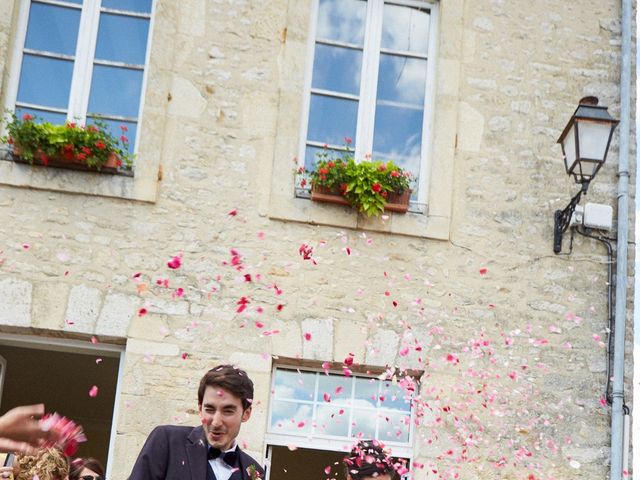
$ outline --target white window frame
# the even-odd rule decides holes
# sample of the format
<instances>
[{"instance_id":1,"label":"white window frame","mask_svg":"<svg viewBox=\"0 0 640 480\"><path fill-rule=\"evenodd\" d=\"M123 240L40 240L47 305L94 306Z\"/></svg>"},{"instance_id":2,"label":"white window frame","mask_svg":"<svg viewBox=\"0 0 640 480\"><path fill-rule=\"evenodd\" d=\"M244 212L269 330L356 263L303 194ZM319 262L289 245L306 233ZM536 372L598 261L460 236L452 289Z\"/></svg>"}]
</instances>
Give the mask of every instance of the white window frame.
<instances>
[{"instance_id":1,"label":"white window frame","mask_svg":"<svg viewBox=\"0 0 640 480\"><path fill-rule=\"evenodd\" d=\"M16 347L73 353L85 353L108 357L119 358L118 372L111 425L111 433L109 441L107 462L106 469L107 475L106 479L109 480L115 460L115 444L117 433L117 422L119 415L120 400L122 391L125 356L125 346L105 343L94 344L88 341L55 338L49 337L41 337L26 335L3 333L0 339L0 345L4 345ZM3 379L6 366L6 361L2 371Z\"/></svg>"},{"instance_id":2,"label":"white window frame","mask_svg":"<svg viewBox=\"0 0 640 480\"><path fill-rule=\"evenodd\" d=\"M309 433L299 435L271 432L271 421L273 410L274 396L270 393L265 439L265 445L289 446L294 445L303 448L349 452L357 438L337 437L326 435L316 436ZM379 439L391 449L394 457L400 457L409 459L409 465L414 456L413 449L415 430L415 409L411 407L409 430L409 438L407 442L396 442L385 439ZM299 368L283 365L275 365L272 370L271 388L269 392L274 392L277 369L303 373L317 373L324 374L324 370L310 367ZM353 373L352 376L358 378L374 378L379 380L379 376ZM329 373L341 375L340 371L330 371ZM316 377L315 389L317 389L318 377ZM314 389L314 399L316 392Z\"/></svg>"},{"instance_id":3,"label":"white window frame","mask_svg":"<svg viewBox=\"0 0 640 480\"><path fill-rule=\"evenodd\" d=\"M430 10L428 51L427 56L414 54L402 51L403 55L427 60L427 75L425 87L421 149L420 176L418 180L418 199L411 204L411 211L426 214L432 145L432 132L435 106L435 65L438 34L438 3L434 0L366 0L367 4L364 45L357 118L354 158L358 161L364 160L366 154L372 152L380 52L380 46L384 5L389 4L412 7L428 8ZM312 85L319 5L320 0L313 1L307 53L302 111L302 120L300 124L298 167L304 167L305 163ZM332 148L344 149L343 145L328 145ZM344 98L357 97L344 94ZM339 41L331 44L340 45ZM345 42L342 46L349 47Z\"/></svg>"},{"instance_id":4,"label":"white window frame","mask_svg":"<svg viewBox=\"0 0 640 480\"><path fill-rule=\"evenodd\" d=\"M81 11L72 78L66 120L85 124L89 100L100 16L101 12L124 16L150 19L144 65L132 65L119 62L101 61L97 64L143 70L143 74L137 118L110 116L106 116L106 120L125 121L132 121L137 124L134 153L138 150L148 73L156 0L152 0L150 13L140 13L101 7L101 0L85 0L81 5L60 0L37 0L38 3L67 7ZM5 106L5 110L15 111L19 86L30 8L34 0L21 1L12 60L12 68L9 75ZM63 110L45 106L24 104L27 109L31 107L64 114ZM65 55L55 55L54 58L71 58ZM40 54L41 52L29 49L28 53ZM53 57L46 52L43 56Z\"/></svg>"},{"instance_id":5,"label":"white window frame","mask_svg":"<svg viewBox=\"0 0 640 480\"><path fill-rule=\"evenodd\" d=\"M1 355L0 356L0 407L1 409L3 392L4 382L6 376L7 362L5 358Z\"/></svg>"}]
</instances>

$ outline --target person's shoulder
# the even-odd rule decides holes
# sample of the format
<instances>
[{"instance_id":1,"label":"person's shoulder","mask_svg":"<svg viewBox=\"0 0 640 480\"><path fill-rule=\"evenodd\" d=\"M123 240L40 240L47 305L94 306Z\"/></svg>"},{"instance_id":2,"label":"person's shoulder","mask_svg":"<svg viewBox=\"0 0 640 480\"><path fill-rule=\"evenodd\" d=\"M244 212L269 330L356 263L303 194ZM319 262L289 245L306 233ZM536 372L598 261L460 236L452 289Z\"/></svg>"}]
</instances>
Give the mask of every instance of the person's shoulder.
<instances>
[{"instance_id":1,"label":"person's shoulder","mask_svg":"<svg viewBox=\"0 0 640 480\"><path fill-rule=\"evenodd\" d=\"M194 428L190 426L166 425L161 425L156 427L155 427L151 433L157 435L164 435L172 437L175 436L188 436Z\"/></svg>"}]
</instances>

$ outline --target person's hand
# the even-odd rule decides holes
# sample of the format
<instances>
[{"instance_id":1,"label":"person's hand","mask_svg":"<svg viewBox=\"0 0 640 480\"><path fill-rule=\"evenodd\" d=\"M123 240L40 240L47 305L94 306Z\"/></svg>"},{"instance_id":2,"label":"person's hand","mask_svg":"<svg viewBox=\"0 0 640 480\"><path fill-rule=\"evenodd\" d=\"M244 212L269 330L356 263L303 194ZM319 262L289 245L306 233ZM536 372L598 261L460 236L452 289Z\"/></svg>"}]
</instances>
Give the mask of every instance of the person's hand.
<instances>
[{"instance_id":1,"label":"person's hand","mask_svg":"<svg viewBox=\"0 0 640 480\"><path fill-rule=\"evenodd\" d=\"M37 448L25 442L21 442L5 438L0 437L0 453L18 453L28 455L33 455L37 452Z\"/></svg>"},{"instance_id":2,"label":"person's hand","mask_svg":"<svg viewBox=\"0 0 640 480\"><path fill-rule=\"evenodd\" d=\"M50 439L55 432L43 431L37 419L44 414L44 405L41 404L26 406L20 406L10 410L0 417L0 439L18 442L25 442L33 446L38 446L40 441Z\"/></svg>"},{"instance_id":3,"label":"person's hand","mask_svg":"<svg viewBox=\"0 0 640 480\"><path fill-rule=\"evenodd\" d=\"M13 467L8 467L0 466L0 479L5 480L3 479L8 479L12 478L13 471L14 473Z\"/></svg>"}]
</instances>

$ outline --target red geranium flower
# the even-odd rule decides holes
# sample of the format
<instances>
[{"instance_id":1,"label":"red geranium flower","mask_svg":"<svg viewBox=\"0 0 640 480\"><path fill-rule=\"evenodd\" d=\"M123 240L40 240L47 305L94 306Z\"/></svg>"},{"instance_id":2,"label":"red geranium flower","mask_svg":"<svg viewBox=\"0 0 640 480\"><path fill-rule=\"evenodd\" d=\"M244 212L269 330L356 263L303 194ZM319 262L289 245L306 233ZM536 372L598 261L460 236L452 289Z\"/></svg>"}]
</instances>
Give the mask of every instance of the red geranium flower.
<instances>
[{"instance_id":1,"label":"red geranium flower","mask_svg":"<svg viewBox=\"0 0 640 480\"><path fill-rule=\"evenodd\" d=\"M101 149L105 149L106 147L106 145L101 141L97 141L95 144L97 148Z\"/></svg>"},{"instance_id":2,"label":"red geranium flower","mask_svg":"<svg viewBox=\"0 0 640 480\"><path fill-rule=\"evenodd\" d=\"M23 120L26 121L30 121L34 119L34 116L28 113L25 113L22 117Z\"/></svg>"},{"instance_id":3,"label":"red geranium flower","mask_svg":"<svg viewBox=\"0 0 640 480\"><path fill-rule=\"evenodd\" d=\"M382 190L382 186L381 184L376 182L372 186L372 191L376 193L378 193Z\"/></svg>"},{"instance_id":4,"label":"red geranium flower","mask_svg":"<svg viewBox=\"0 0 640 480\"><path fill-rule=\"evenodd\" d=\"M127 143L129 141L127 137L125 135L121 135L120 138L121 141L125 143Z\"/></svg>"},{"instance_id":5,"label":"red geranium flower","mask_svg":"<svg viewBox=\"0 0 640 480\"><path fill-rule=\"evenodd\" d=\"M90 125L87 127L87 131L91 133L95 133L99 131L97 127L94 125Z\"/></svg>"}]
</instances>

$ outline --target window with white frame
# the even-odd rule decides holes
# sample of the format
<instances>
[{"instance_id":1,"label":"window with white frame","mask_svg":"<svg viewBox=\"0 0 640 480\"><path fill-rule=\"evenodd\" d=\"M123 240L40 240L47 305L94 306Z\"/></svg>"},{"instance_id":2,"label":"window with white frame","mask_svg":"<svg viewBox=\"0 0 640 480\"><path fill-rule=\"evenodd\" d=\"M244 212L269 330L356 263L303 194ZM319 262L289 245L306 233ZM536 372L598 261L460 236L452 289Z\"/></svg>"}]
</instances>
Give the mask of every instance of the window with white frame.
<instances>
[{"instance_id":1,"label":"window with white frame","mask_svg":"<svg viewBox=\"0 0 640 480\"><path fill-rule=\"evenodd\" d=\"M140 113L153 0L32 0L22 2L14 59L15 70L12 74L7 100L7 107L14 110L19 117L27 113L55 124L62 124L68 121L84 124L100 119L105 123L116 138L121 135L121 126L126 127L130 150L135 150Z\"/></svg>"},{"instance_id":2,"label":"window with white frame","mask_svg":"<svg viewBox=\"0 0 640 480\"><path fill-rule=\"evenodd\" d=\"M361 376L348 376L321 371L302 371L277 367L274 371L267 438L270 445L296 445L300 447L321 448L340 450L360 439L378 439L390 447L396 456L410 458L413 429L412 412L413 391L402 387L390 380Z\"/></svg>"},{"instance_id":3,"label":"window with white frame","mask_svg":"<svg viewBox=\"0 0 640 480\"><path fill-rule=\"evenodd\" d=\"M413 200L419 203L426 203L430 128L433 109L434 58L437 5L430 0L317 0L311 30L313 50L307 73L307 91L302 128L299 164L312 171L318 152L327 151L342 152L346 147L353 151L356 159L392 160L412 173L417 180Z\"/></svg>"}]
</instances>

